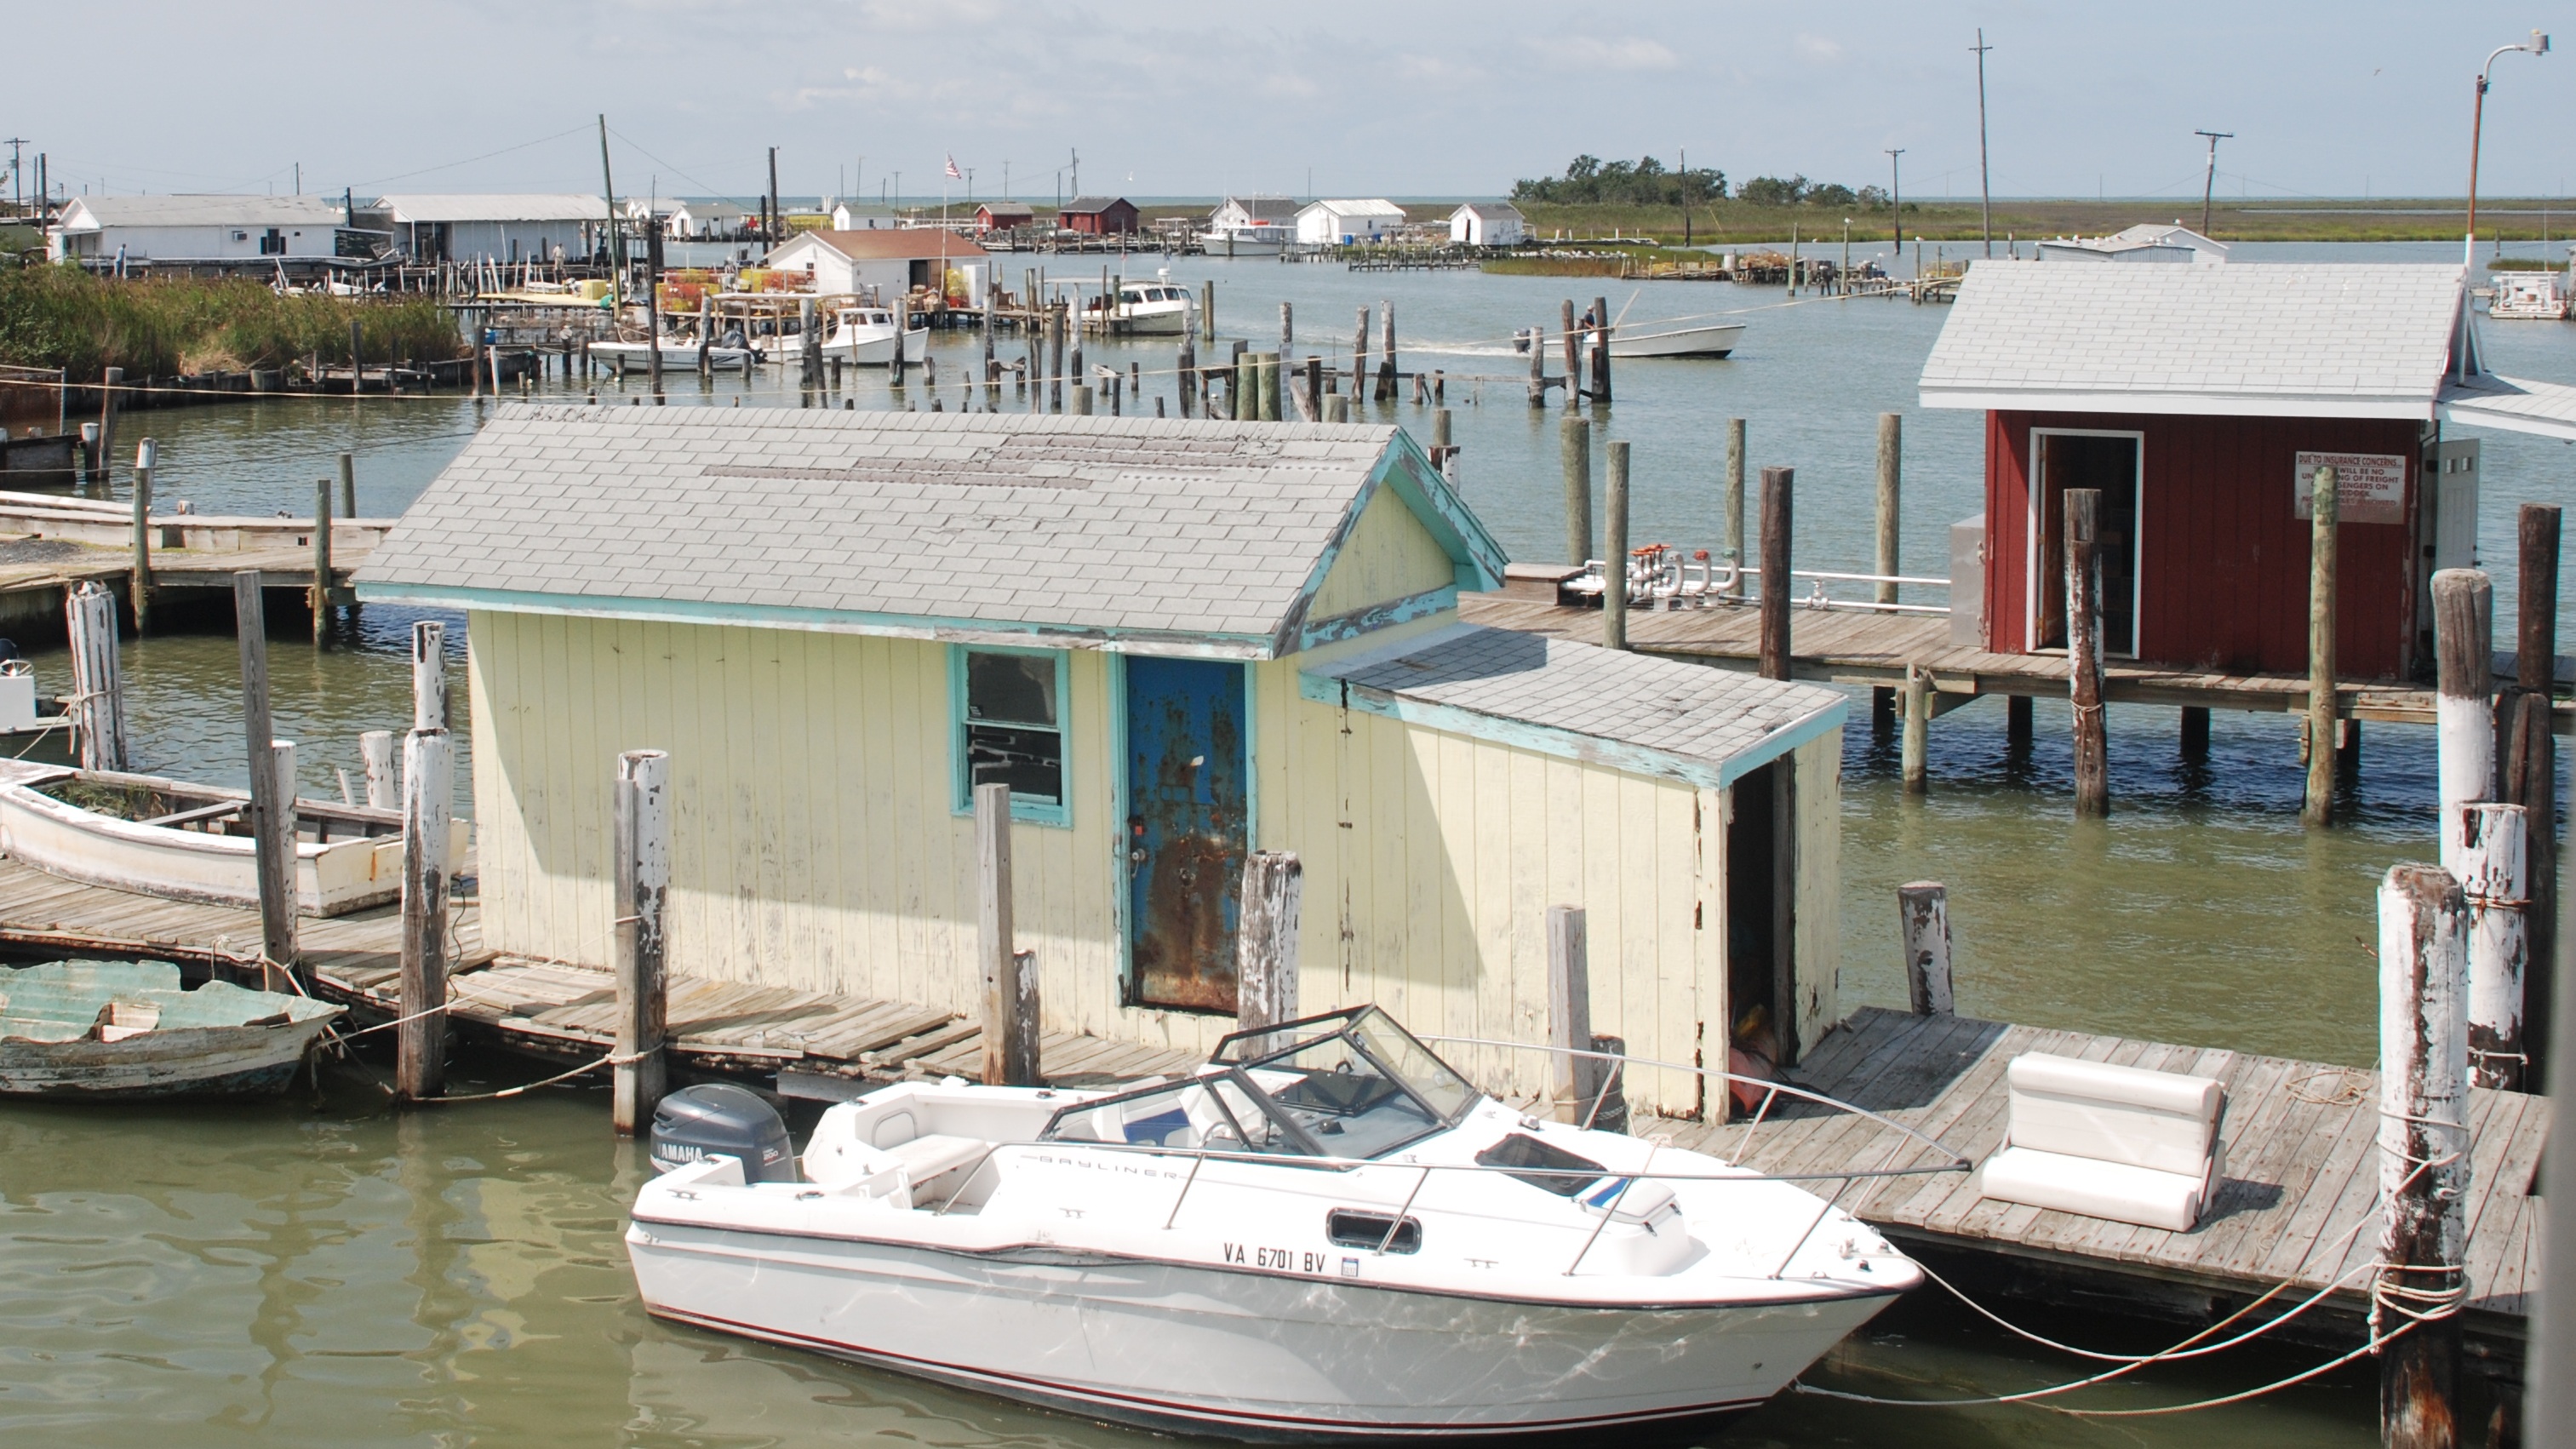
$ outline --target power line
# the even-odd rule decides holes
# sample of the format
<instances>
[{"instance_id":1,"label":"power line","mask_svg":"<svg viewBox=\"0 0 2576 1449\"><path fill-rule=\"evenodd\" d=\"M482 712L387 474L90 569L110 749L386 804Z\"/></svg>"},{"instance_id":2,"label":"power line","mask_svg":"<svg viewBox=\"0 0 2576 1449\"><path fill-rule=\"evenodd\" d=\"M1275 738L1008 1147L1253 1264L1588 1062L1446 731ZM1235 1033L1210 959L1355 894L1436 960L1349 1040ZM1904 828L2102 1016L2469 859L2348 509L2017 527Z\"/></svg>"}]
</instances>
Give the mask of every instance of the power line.
<instances>
[{"instance_id":1,"label":"power line","mask_svg":"<svg viewBox=\"0 0 2576 1449\"><path fill-rule=\"evenodd\" d=\"M362 180L351 184L374 186L462 166L558 140L588 130L587 126L578 124L564 131L476 156L392 176Z\"/></svg>"}]
</instances>

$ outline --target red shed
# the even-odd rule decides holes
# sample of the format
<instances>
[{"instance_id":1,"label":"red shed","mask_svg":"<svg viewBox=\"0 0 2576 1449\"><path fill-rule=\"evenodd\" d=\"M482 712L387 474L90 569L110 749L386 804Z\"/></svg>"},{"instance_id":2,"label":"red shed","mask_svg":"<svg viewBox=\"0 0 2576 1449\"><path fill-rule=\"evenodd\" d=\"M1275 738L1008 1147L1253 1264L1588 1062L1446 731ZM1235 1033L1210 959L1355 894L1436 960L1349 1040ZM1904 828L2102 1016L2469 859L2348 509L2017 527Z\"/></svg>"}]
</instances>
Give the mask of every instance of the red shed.
<instances>
[{"instance_id":1,"label":"red shed","mask_svg":"<svg viewBox=\"0 0 2576 1449\"><path fill-rule=\"evenodd\" d=\"M1079 197L1063 205L1059 212L1059 224L1064 229L1092 235L1132 234L1139 230L1139 209L1124 198L1096 197Z\"/></svg>"},{"instance_id":2,"label":"red shed","mask_svg":"<svg viewBox=\"0 0 2576 1449\"><path fill-rule=\"evenodd\" d=\"M2475 561L2477 444L2441 440L2445 419L2576 438L2576 389L2493 377L2481 372L2461 265L2265 265L2113 267L1982 261L1972 267L1921 378L1922 405L1986 412L1983 597L1954 600L1980 609L1985 647L2003 653L2064 649L2063 492L2071 486L2102 490L2104 653L2220 673L2295 672L2306 668L2310 523L2301 481L2329 463L2339 474L2338 662L2346 677L2407 677L2430 658L2429 573Z\"/></svg>"},{"instance_id":3,"label":"red shed","mask_svg":"<svg viewBox=\"0 0 2576 1449\"><path fill-rule=\"evenodd\" d=\"M1034 216L1032 208L1025 204L1010 202L989 202L979 206L976 218L976 229L979 233L997 230L1009 230L1033 224Z\"/></svg>"}]
</instances>

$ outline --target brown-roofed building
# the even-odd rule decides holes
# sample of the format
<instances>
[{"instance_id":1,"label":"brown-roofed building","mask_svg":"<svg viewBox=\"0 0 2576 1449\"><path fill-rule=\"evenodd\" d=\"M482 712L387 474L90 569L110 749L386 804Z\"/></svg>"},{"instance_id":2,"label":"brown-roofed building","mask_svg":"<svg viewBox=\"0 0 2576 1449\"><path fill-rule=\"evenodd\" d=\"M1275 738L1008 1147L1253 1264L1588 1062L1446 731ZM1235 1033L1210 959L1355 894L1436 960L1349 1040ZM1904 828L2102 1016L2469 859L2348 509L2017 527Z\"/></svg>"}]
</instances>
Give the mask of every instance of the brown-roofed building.
<instances>
[{"instance_id":1,"label":"brown-roofed building","mask_svg":"<svg viewBox=\"0 0 2576 1449\"><path fill-rule=\"evenodd\" d=\"M1140 230L1139 209L1124 198L1102 197L1079 197L1061 206L1059 213L1059 225L1064 229L1090 235L1111 235L1132 234Z\"/></svg>"},{"instance_id":2,"label":"brown-roofed building","mask_svg":"<svg viewBox=\"0 0 2576 1449\"><path fill-rule=\"evenodd\" d=\"M813 277L812 290L825 293L874 294L889 300L916 288L930 288L961 296L980 296L988 254L974 241L937 228L888 228L865 230L818 230L805 232L772 250L763 264L774 271L807 272Z\"/></svg>"},{"instance_id":3,"label":"brown-roofed building","mask_svg":"<svg viewBox=\"0 0 2576 1449\"><path fill-rule=\"evenodd\" d=\"M1033 209L1025 204L1009 202L988 202L979 206L976 215L976 228L979 233L997 230L1009 230L1032 225L1035 219Z\"/></svg>"}]
</instances>

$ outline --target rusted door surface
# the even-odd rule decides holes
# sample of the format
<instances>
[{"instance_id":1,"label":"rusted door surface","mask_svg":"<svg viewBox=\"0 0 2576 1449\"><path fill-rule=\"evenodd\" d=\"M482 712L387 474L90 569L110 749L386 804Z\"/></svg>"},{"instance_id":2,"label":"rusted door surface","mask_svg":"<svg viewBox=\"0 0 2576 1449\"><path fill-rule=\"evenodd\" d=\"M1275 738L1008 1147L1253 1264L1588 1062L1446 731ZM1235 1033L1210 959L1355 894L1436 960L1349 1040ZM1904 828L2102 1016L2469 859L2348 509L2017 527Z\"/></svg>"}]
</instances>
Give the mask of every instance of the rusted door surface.
<instances>
[{"instance_id":1,"label":"rusted door surface","mask_svg":"<svg viewBox=\"0 0 2576 1449\"><path fill-rule=\"evenodd\" d=\"M1126 661L1127 783L1127 842L1130 880L1131 999L1138 1004L1231 1013L1236 1009L1236 934L1240 880L1247 849L1248 765L1245 751L1243 666L1231 663L1134 657Z\"/></svg>"}]
</instances>

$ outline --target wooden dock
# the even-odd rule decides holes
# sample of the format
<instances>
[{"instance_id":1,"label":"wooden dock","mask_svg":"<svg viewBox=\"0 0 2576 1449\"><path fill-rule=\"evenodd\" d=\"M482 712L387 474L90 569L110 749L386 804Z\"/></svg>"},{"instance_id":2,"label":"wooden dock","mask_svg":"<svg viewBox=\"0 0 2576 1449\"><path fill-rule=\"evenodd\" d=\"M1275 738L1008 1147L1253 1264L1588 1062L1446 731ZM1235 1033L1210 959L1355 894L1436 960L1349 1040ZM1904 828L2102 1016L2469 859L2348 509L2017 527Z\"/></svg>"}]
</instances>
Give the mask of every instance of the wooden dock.
<instances>
[{"instance_id":1,"label":"wooden dock","mask_svg":"<svg viewBox=\"0 0 2576 1449\"><path fill-rule=\"evenodd\" d=\"M1903 685L1909 664L1923 666L1931 677L1933 718L1989 695L2068 698L2070 676L2064 654L2003 654L1951 643L1947 617L1796 607L1791 610L1792 674L1799 679L1887 687ZM2305 674L2232 674L2110 660L2104 669L2104 693L2108 702L2295 713L2307 709L2308 683ZM1749 672L1759 663L1759 608L1750 603L1678 609L1631 608L1626 620L1629 645L1640 652ZM1461 595L1460 615L1467 622L1592 643L1602 639L1602 611L1506 592ZM2434 691L2380 680L2338 680L2336 713L2344 719L2427 725L2434 723ZM2556 734L2576 734L2576 700L2560 699L2552 715Z\"/></svg>"},{"instance_id":2,"label":"wooden dock","mask_svg":"<svg viewBox=\"0 0 2576 1449\"><path fill-rule=\"evenodd\" d=\"M0 493L0 623L60 613L63 591L85 581L99 581L124 597L133 573L131 504L66 494ZM310 591L315 579L312 519L154 512L147 523L151 544L149 559L155 598L221 590L228 597L235 572L257 569L268 588ZM330 583L335 603L348 601L350 578L393 525L390 519L338 518L332 522Z\"/></svg>"},{"instance_id":3,"label":"wooden dock","mask_svg":"<svg viewBox=\"0 0 2576 1449\"><path fill-rule=\"evenodd\" d=\"M673 1058L684 1069L766 1079L785 1072L806 1095L849 1095L868 1082L981 1073L980 1028L954 1012L915 1004L685 977L673 980L666 1003ZM0 945L50 954L136 956L179 962L257 985L261 924L256 910L182 903L65 881L12 860L0 860ZM451 933L457 955L450 979L451 1019L464 1034L513 1051L570 1062L598 1058L614 1050L615 990L609 971L595 967L500 957L483 947L477 903L460 901ZM398 1017L400 909L389 905L341 917L298 921L306 986L314 995L348 1005L354 1026L375 1025ZM1050 1081L1077 1087L1190 1068L1200 1057L1088 1036L1048 1032L1041 1041L1041 1068Z\"/></svg>"},{"instance_id":4,"label":"wooden dock","mask_svg":"<svg viewBox=\"0 0 2576 1449\"><path fill-rule=\"evenodd\" d=\"M1828 1034L1790 1078L1799 1085L1890 1117L1979 1162L2004 1144L2006 1064L2027 1050L2218 1078L2227 1085L2224 1183L2199 1227L2180 1234L1983 1199L1971 1174L1894 1177L1852 1184L1841 1203L1907 1249L1974 1257L2007 1268L2004 1279L2061 1301L2158 1307L2174 1316L2210 1322L2281 1282L2294 1286L2273 1304L2283 1308L2354 1274L2321 1305L2305 1337L2358 1341L2369 1275L2359 1269L2378 1255L2379 1081L2375 1071L2001 1023L1864 1008ZM2493 1340L2523 1339L2537 1274L2537 1170L2551 1105L2544 1096L2475 1089L2472 1103L2466 1332ZM1742 1146L1748 1124L1692 1125L1675 1142L1778 1174L1933 1165L1940 1155L1861 1119L1784 1100Z\"/></svg>"}]
</instances>

